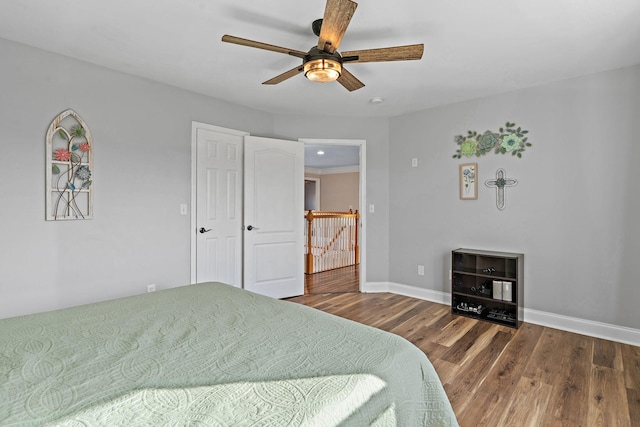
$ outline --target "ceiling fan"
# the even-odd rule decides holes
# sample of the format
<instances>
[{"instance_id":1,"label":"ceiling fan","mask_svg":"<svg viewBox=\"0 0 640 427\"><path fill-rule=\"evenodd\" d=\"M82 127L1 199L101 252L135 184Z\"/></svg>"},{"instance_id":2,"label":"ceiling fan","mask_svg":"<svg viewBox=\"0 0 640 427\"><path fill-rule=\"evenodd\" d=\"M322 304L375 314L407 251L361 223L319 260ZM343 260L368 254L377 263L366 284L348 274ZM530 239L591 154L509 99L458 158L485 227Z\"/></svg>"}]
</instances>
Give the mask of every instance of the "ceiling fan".
<instances>
[{"instance_id":1,"label":"ceiling fan","mask_svg":"<svg viewBox=\"0 0 640 427\"><path fill-rule=\"evenodd\" d=\"M302 65L297 66L263 83L269 85L275 85L303 72L310 81L327 82L336 80L350 92L361 88L365 85L342 66L346 63L380 62L389 61L418 60L422 58L424 48L424 44L419 44L382 48L351 51L339 53L337 50L339 46L357 6L353 0L327 0L323 18L313 22L312 27L314 33L318 38L318 45L314 46L307 52L282 47L228 35L222 37L221 41L286 54L302 59Z\"/></svg>"}]
</instances>

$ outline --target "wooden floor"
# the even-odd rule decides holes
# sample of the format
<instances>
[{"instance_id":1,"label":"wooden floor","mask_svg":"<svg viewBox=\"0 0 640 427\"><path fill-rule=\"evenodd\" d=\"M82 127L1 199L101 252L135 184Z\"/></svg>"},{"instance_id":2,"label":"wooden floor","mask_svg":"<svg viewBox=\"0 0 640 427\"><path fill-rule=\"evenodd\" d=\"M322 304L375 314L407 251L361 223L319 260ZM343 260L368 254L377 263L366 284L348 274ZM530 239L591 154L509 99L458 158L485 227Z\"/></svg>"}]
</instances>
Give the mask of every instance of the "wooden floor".
<instances>
[{"instance_id":1,"label":"wooden floor","mask_svg":"<svg viewBox=\"0 0 640 427\"><path fill-rule=\"evenodd\" d=\"M313 274L305 275L305 294L341 293L350 292L359 292L359 265L355 265L341 268Z\"/></svg>"},{"instance_id":2,"label":"wooden floor","mask_svg":"<svg viewBox=\"0 0 640 427\"><path fill-rule=\"evenodd\" d=\"M290 300L403 336L425 352L438 372L461 426L640 426L640 348L526 323L517 330L467 318L452 315L448 306L388 293L368 294L346 291L338 285L337 270L326 283L327 293L318 293L325 285L317 274L310 285L308 294ZM348 283L354 272L346 274Z\"/></svg>"}]
</instances>

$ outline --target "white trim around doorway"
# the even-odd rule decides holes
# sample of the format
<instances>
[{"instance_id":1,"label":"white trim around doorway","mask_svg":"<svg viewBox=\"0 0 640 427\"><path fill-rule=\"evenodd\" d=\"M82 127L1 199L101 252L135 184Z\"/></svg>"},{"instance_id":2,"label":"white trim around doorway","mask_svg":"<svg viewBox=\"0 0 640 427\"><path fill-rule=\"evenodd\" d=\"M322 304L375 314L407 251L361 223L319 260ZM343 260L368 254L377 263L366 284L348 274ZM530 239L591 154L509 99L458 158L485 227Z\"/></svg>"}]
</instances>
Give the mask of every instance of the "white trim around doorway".
<instances>
[{"instance_id":1,"label":"white trim around doorway","mask_svg":"<svg viewBox=\"0 0 640 427\"><path fill-rule=\"evenodd\" d=\"M308 144L318 145L322 144L331 145L347 145L360 147L359 172L359 179L360 183L359 190L360 232L360 257L359 280L359 290L365 289L366 279L366 206L366 140L348 139L325 139L299 138L298 141Z\"/></svg>"}]
</instances>

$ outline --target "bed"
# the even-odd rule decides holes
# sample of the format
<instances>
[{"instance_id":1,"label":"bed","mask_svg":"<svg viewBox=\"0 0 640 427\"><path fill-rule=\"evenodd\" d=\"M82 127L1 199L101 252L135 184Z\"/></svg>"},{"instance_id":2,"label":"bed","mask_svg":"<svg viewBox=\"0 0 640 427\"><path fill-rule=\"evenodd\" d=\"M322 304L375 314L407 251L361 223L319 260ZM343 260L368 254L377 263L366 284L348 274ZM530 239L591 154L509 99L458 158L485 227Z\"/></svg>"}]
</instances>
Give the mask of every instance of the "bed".
<instances>
[{"instance_id":1,"label":"bed","mask_svg":"<svg viewBox=\"0 0 640 427\"><path fill-rule=\"evenodd\" d=\"M404 338L294 303L276 300L219 283L204 283L61 310L0 320L0 426L180 426L184 425L229 426L456 426L457 422L438 376L425 355Z\"/></svg>"}]
</instances>

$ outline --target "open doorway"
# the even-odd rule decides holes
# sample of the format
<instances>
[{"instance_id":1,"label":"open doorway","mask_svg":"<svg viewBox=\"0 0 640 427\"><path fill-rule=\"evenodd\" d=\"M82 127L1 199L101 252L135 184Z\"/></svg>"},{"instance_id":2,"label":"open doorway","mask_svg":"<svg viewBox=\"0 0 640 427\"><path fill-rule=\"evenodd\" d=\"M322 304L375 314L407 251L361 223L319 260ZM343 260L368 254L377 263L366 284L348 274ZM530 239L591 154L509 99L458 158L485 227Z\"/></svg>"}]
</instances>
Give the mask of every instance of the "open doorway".
<instances>
[{"instance_id":1,"label":"open doorway","mask_svg":"<svg viewBox=\"0 0 640 427\"><path fill-rule=\"evenodd\" d=\"M338 213L359 212L359 217L356 222L359 249L358 260L355 264L313 273L305 275L305 294L320 293L357 292L364 287L366 266L365 244L366 240L365 213L363 208L366 204L366 145L364 140L350 140L300 139L305 145L305 188L309 188L308 198L310 206L315 203L316 211Z\"/></svg>"},{"instance_id":2,"label":"open doorway","mask_svg":"<svg viewBox=\"0 0 640 427\"><path fill-rule=\"evenodd\" d=\"M304 211L314 210L312 211L320 210L320 178L313 177L305 175L304 198L305 199L304 206Z\"/></svg>"}]
</instances>

